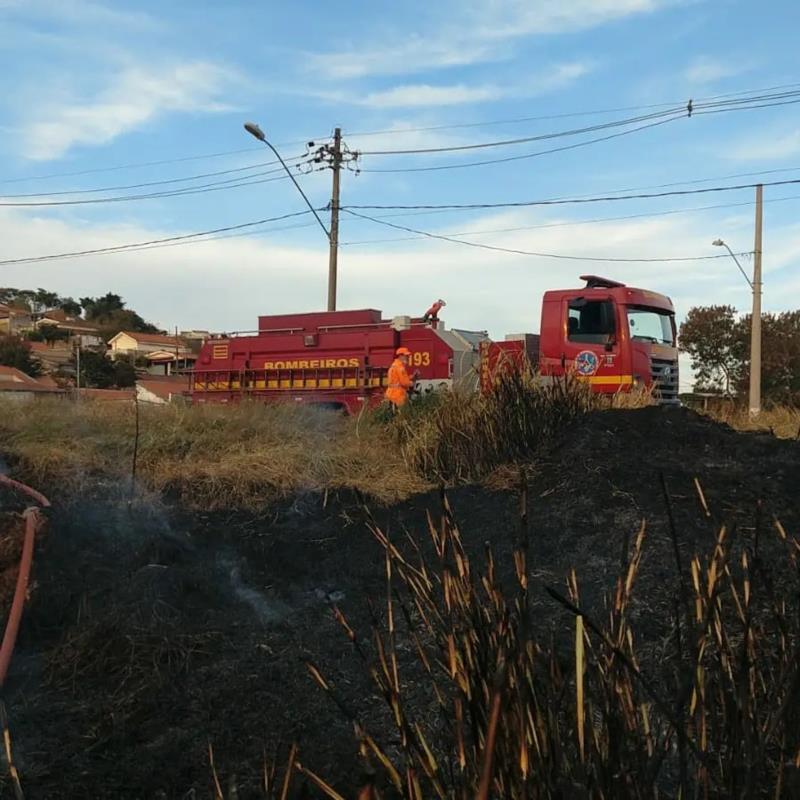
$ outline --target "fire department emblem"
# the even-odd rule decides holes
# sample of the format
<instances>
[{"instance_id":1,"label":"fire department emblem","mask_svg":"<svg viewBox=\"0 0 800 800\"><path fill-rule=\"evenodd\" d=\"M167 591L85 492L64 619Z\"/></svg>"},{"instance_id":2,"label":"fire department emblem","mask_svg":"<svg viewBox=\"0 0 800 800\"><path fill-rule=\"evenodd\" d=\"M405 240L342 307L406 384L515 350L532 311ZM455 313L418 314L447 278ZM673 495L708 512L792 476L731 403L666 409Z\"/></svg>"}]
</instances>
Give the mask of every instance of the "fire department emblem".
<instances>
[{"instance_id":1,"label":"fire department emblem","mask_svg":"<svg viewBox=\"0 0 800 800\"><path fill-rule=\"evenodd\" d=\"M597 356L593 351L585 350L578 353L575 359L575 367L578 374L582 376L590 376L595 374L599 366L599 361Z\"/></svg>"}]
</instances>

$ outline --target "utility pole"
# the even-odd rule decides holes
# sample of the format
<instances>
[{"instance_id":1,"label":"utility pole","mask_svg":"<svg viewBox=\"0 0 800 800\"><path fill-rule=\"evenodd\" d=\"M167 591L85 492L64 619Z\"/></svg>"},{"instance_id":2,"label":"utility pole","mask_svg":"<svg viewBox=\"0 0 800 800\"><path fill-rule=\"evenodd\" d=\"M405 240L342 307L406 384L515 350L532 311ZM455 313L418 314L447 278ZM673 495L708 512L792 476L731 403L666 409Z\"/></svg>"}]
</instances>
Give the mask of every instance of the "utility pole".
<instances>
[{"instance_id":1,"label":"utility pole","mask_svg":"<svg viewBox=\"0 0 800 800\"><path fill-rule=\"evenodd\" d=\"M762 284L762 251L763 187L760 183L756 189L754 260L753 285L753 298L751 324L751 347L750 370L749 405L750 416L755 417L759 415L761 408L761 306Z\"/></svg>"},{"instance_id":2,"label":"utility pole","mask_svg":"<svg viewBox=\"0 0 800 800\"><path fill-rule=\"evenodd\" d=\"M340 197L340 173L342 161L341 142L341 129L336 127L334 133L334 141L330 153L330 165L333 172L333 183L331 205L331 216L330 229L328 293L327 311L336 311L337 279L338 252L339 213Z\"/></svg>"}]
</instances>

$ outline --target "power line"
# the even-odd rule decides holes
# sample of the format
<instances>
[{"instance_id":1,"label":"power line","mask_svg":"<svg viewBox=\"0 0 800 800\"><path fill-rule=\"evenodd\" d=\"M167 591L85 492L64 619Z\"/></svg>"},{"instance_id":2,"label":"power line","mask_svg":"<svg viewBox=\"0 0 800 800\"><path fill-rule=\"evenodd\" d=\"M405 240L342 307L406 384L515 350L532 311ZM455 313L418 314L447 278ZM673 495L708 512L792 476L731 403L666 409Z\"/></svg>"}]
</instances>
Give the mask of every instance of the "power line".
<instances>
[{"instance_id":1,"label":"power line","mask_svg":"<svg viewBox=\"0 0 800 800\"><path fill-rule=\"evenodd\" d=\"M0 260L0 265L6 265L28 263L34 263L76 257L121 252L132 249L142 248L153 245L193 239L214 234L238 230L305 215L311 213L308 209L273 217L192 233L122 245L53 254L42 256Z\"/></svg>"},{"instance_id":2,"label":"power line","mask_svg":"<svg viewBox=\"0 0 800 800\"><path fill-rule=\"evenodd\" d=\"M408 168L362 169L358 171L368 173L403 173L440 171L466 168L496 164L528 159L554 153L567 151L610 140L685 118L685 113L663 119L623 131L571 144L536 152L494 159L462 163Z\"/></svg>"},{"instance_id":3,"label":"power line","mask_svg":"<svg viewBox=\"0 0 800 800\"><path fill-rule=\"evenodd\" d=\"M604 109L582 110L550 115L545 115L475 122L465 122L431 126L408 128L396 128L350 133L351 137L362 136L395 135L414 132L425 132L451 129L481 127L558 119L674 107L685 107L684 101L658 103L626 106ZM144 162L134 162L75 171L66 171L22 177L0 179L0 185L96 174L218 158L257 151L258 147L248 147L195 155L176 157ZM698 103L729 97L796 88L800 83L791 83L757 89L745 90L701 98ZM278 143L276 147L282 147L306 144L310 140L322 140L330 137L329 133L324 135Z\"/></svg>"},{"instance_id":4,"label":"power line","mask_svg":"<svg viewBox=\"0 0 800 800\"><path fill-rule=\"evenodd\" d=\"M680 101L666 102L570 112L556 114L532 116L504 119L454 123L420 127L412 127L396 128L349 133L350 138L386 135L392 135L408 133L431 132L454 129L488 127L500 125L515 124L538 121L545 121L577 117L675 107L686 108L686 101ZM742 90L698 99L698 103L740 95L755 94L761 92L767 92L800 87L800 83L791 83L749 90Z\"/></svg>"},{"instance_id":5,"label":"power line","mask_svg":"<svg viewBox=\"0 0 800 800\"><path fill-rule=\"evenodd\" d=\"M249 237L315 226L317 222L301 223L273 228L263 231L248 230L241 232L242 228L254 227L298 215L293 214L248 223L181 236L113 246L90 251L80 251L2 261L0 264L41 262L68 258L156 249L241 237ZM749 206L753 205L752 201L738 203L710 205L706 206L640 214L529 226L448 234L450 236L505 232L553 227L563 227L612 221L663 216L705 210ZM341 246L354 246L364 244L419 240L431 237L427 234L413 236L378 239L359 242L343 242ZM376 222L388 217L415 216L414 212L407 214L392 214L373 217L352 214L352 222ZM781 198L773 198L763 201L774 203L800 199L800 195Z\"/></svg>"},{"instance_id":6,"label":"power line","mask_svg":"<svg viewBox=\"0 0 800 800\"><path fill-rule=\"evenodd\" d=\"M724 258L728 254L702 256L682 257L649 257L637 258L615 257L582 256L557 253L538 252L498 246L474 242L445 235L436 234L421 230L399 225L344 209L355 216L389 227L420 235L424 237L491 251L520 255L561 260L612 263L646 263L689 262ZM750 253L738 253L742 257Z\"/></svg>"},{"instance_id":7,"label":"power line","mask_svg":"<svg viewBox=\"0 0 800 800\"><path fill-rule=\"evenodd\" d=\"M191 156L186 156L146 162L139 162L67 172L52 173L41 175L13 178L0 179L0 184L18 183L67 177L75 177L93 174L174 164L192 161L210 159L260 151L257 147L243 148ZM304 139L276 144L277 147L293 146L306 144L308 140ZM316 137L323 139L328 137Z\"/></svg>"},{"instance_id":8,"label":"power line","mask_svg":"<svg viewBox=\"0 0 800 800\"><path fill-rule=\"evenodd\" d=\"M749 206L754 205L753 200L739 203L709 205L705 206L628 215L549 223L545 223L537 225L455 232L443 234L449 236L476 236L494 233L503 233L536 230L565 227L571 227L608 222L676 215L701 211ZM387 238L345 242L341 242L339 246L358 246L369 244L388 243L410 241L418 241L429 237L421 235ZM763 201L774 203L800 199L800 194L782 198L774 198ZM371 221L384 219L377 216Z\"/></svg>"},{"instance_id":9,"label":"power line","mask_svg":"<svg viewBox=\"0 0 800 800\"><path fill-rule=\"evenodd\" d=\"M741 190L754 188L760 184L750 183L727 186L721 186L681 190L673 190L664 192L586 197L557 198L541 200L492 203L450 204L384 205L368 204L341 206L346 210L358 209L363 210L435 210L442 209L463 210L520 207L545 206L621 201L636 199L647 199ZM800 179L784 180L783 181L761 182L762 187L800 184Z\"/></svg>"},{"instance_id":10,"label":"power line","mask_svg":"<svg viewBox=\"0 0 800 800\"><path fill-rule=\"evenodd\" d=\"M263 184L276 181L287 180L288 176L284 174L273 174L283 172L283 169L275 169L260 174L274 176L267 178L258 178L259 174L226 180L203 185L162 192L157 192L135 195L69 200L47 201L0 202L0 207L18 208L23 207L52 207L114 203L141 200L193 195Z\"/></svg>"},{"instance_id":11,"label":"power line","mask_svg":"<svg viewBox=\"0 0 800 800\"><path fill-rule=\"evenodd\" d=\"M44 192L0 195L4 199L19 199L41 197L53 197L69 195L76 195L120 191L187 182L200 179L244 172L263 167L270 167L279 163L276 159L236 168L212 172L202 173L188 176L134 184L109 186L89 189L75 189ZM287 163L301 162L307 156L303 155L290 158ZM282 168L274 171L282 171Z\"/></svg>"},{"instance_id":12,"label":"power line","mask_svg":"<svg viewBox=\"0 0 800 800\"><path fill-rule=\"evenodd\" d=\"M510 139L457 145L389 150L359 151L360 155L367 156L402 155L468 151L514 145L593 132L610 128L634 124L643 121L678 114L685 116L687 112L685 106L671 108L664 111L567 130Z\"/></svg>"},{"instance_id":13,"label":"power line","mask_svg":"<svg viewBox=\"0 0 800 800\"><path fill-rule=\"evenodd\" d=\"M751 96L733 100L710 101L693 103L690 99L688 103L661 111L569 130L503 140L457 145L387 150L361 151L360 155L402 155L458 152L506 146L590 133L610 128L626 126L649 120L672 116L676 114L689 117L700 112L704 109L722 109L739 110L751 103L794 98L800 95L800 91Z\"/></svg>"}]
</instances>

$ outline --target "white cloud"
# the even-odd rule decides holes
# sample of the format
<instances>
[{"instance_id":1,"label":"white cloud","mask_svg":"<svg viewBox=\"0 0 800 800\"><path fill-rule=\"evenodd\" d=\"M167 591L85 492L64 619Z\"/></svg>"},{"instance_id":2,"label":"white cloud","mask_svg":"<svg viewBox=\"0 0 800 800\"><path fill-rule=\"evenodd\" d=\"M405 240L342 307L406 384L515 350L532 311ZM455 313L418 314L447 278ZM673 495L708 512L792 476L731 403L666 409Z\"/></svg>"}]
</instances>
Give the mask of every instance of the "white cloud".
<instances>
[{"instance_id":1,"label":"white cloud","mask_svg":"<svg viewBox=\"0 0 800 800\"><path fill-rule=\"evenodd\" d=\"M447 85L413 84L397 86L384 90L372 92L360 98L356 95L341 97L342 102L349 101L376 108L417 107L435 107L479 103L513 97L531 97L561 88L570 84L590 71L590 65L586 63L573 62L557 65L537 75L529 76L524 83L510 83L506 85L474 85L459 84Z\"/></svg>"},{"instance_id":2,"label":"white cloud","mask_svg":"<svg viewBox=\"0 0 800 800\"><path fill-rule=\"evenodd\" d=\"M196 61L164 67L129 67L114 75L108 85L89 98L52 101L39 106L38 118L23 122L18 128L26 157L36 161L58 158L74 146L104 144L165 114L177 112L195 112L212 113L228 110L228 106L219 100L222 90L233 82L234 75L229 69L209 62Z\"/></svg>"},{"instance_id":3,"label":"white cloud","mask_svg":"<svg viewBox=\"0 0 800 800\"><path fill-rule=\"evenodd\" d=\"M395 87L388 90L371 93L362 98L361 102L365 105L377 108L443 106L482 102L497 98L497 88L492 86L467 86L462 84L446 86L434 86L427 84L416 84Z\"/></svg>"},{"instance_id":4,"label":"white cloud","mask_svg":"<svg viewBox=\"0 0 800 800\"><path fill-rule=\"evenodd\" d=\"M411 35L399 44L389 44L385 47L370 49L364 48L328 53L312 53L307 55L307 66L313 71L335 80L358 78L368 76L401 74L441 68L460 66L495 59L498 55L494 46L476 41L467 41L460 37L452 39Z\"/></svg>"},{"instance_id":5,"label":"white cloud","mask_svg":"<svg viewBox=\"0 0 800 800\"><path fill-rule=\"evenodd\" d=\"M145 28L152 29L161 27L155 18L143 12L124 10L90 0L0 0L0 11L6 11L28 19L45 19L50 23L57 21L63 24L85 26L93 25L123 27L128 30Z\"/></svg>"},{"instance_id":6,"label":"white cloud","mask_svg":"<svg viewBox=\"0 0 800 800\"><path fill-rule=\"evenodd\" d=\"M740 161L776 160L790 158L800 155L800 128L782 133L764 130L756 136L740 140L722 151L721 155L731 160Z\"/></svg>"},{"instance_id":7,"label":"white cloud","mask_svg":"<svg viewBox=\"0 0 800 800\"><path fill-rule=\"evenodd\" d=\"M311 70L327 78L338 80L383 75L411 74L423 71L508 59L513 55L508 46L515 40L528 36L573 33L593 28L626 17L653 12L680 0L571 0L561 3L545 0L466 0L454 9L460 24L447 23L437 30L409 34L398 34L374 48L352 47L333 52L305 54L306 63Z\"/></svg>"},{"instance_id":8,"label":"white cloud","mask_svg":"<svg viewBox=\"0 0 800 800\"><path fill-rule=\"evenodd\" d=\"M563 3L556 3L549 0L489 0L480 3L481 13L485 24L484 35L493 37L508 38L531 35L573 33L589 29L627 17L653 12L674 3L670 0L573 0Z\"/></svg>"},{"instance_id":9,"label":"white cloud","mask_svg":"<svg viewBox=\"0 0 800 800\"><path fill-rule=\"evenodd\" d=\"M684 75L690 84L697 85L714 83L723 79L736 76L748 71L750 66L740 61L736 63L731 61L705 56L699 56L692 61L684 71Z\"/></svg>"}]
</instances>

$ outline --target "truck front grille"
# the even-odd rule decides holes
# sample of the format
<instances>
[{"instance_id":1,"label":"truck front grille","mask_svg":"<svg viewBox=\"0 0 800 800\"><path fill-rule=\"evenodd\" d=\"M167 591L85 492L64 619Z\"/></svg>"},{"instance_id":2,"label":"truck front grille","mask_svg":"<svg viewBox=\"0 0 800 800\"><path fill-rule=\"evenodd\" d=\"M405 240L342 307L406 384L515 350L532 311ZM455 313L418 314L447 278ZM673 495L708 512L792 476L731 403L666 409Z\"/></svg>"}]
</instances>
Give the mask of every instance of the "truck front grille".
<instances>
[{"instance_id":1,"label":"truck front grille","mask_svg":"<svg viewBox=\"0 0 800 800\"><path fill-rule=\"evenodd\" d=\"M676 359L664 359L651 357L651 368L653 383L661 404L678 404L679 378L678 363Z\"/></svg>"}]
</instances>

